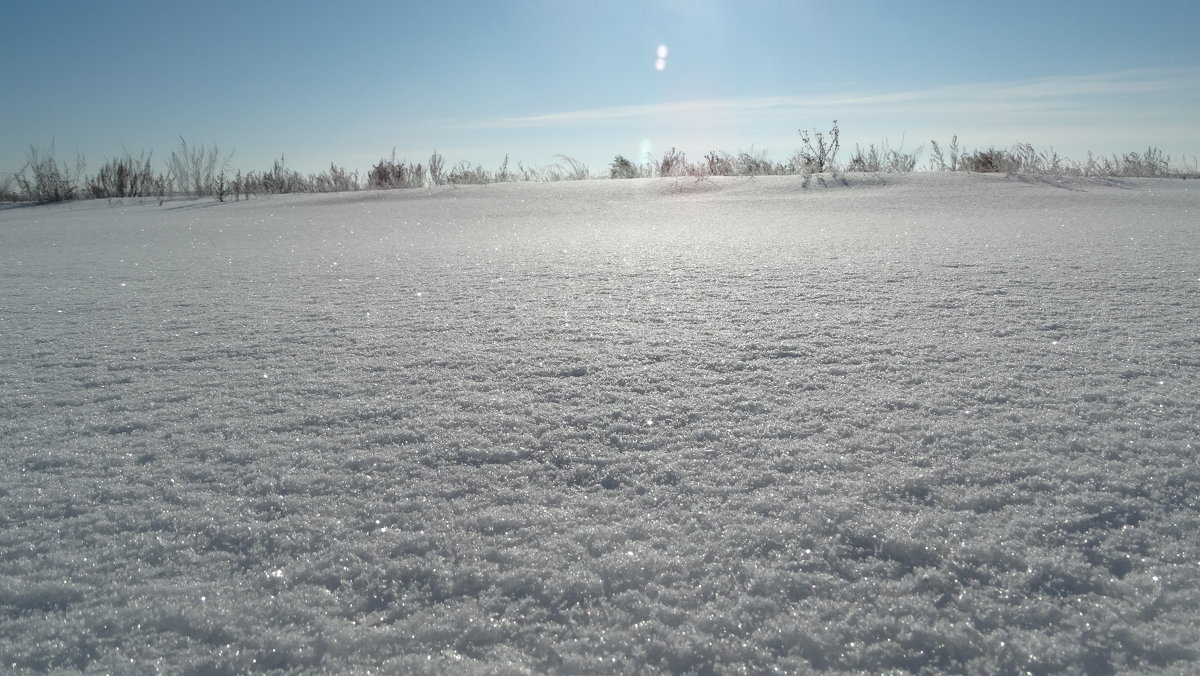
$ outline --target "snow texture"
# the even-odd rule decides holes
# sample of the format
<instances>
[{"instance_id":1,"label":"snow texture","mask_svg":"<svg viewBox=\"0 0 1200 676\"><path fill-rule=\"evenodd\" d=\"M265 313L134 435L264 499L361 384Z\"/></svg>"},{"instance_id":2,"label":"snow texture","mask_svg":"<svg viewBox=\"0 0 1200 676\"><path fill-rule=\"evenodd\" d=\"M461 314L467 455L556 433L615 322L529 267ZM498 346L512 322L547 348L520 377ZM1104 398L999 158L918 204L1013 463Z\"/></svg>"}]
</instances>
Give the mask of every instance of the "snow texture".
<instances>
[{"instance_id":1,"label":"snow texture","mask_svg":"<svg viewBox=\"0 0 1200 676\"><path fill-rule=\"evenodd\" d=\"M1186 673L1200 666L1200 190L1192 180L1051 180L1001 175L927 174L875 177L671 179L479 186L213 202L86 202L0 210L0 664L11 670L212 674L267 670L452 674L879 671L1002 673Z\"/></svg>"}]
</instances>

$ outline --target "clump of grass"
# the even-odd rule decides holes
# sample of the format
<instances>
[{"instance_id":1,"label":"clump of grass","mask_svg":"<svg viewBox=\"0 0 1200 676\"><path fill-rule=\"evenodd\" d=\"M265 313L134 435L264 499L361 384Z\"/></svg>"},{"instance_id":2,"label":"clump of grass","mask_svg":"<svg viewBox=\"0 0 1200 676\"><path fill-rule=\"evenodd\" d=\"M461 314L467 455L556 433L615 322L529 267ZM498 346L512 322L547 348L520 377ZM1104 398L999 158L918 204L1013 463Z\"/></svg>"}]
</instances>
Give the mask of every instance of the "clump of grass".
<instances>
[{"instance_id":1,"label":"clump of grass","mask_svg":"<svg viewBox=\"0 0 1200 676\"><path fill-rule=\"evenodd\" d=\"M173 151L168 160L168 177L183 194L193 199L214 195L214 183L218 174L225 171L233 155L232 152L222 158L218 147L215 143L209 147L190 144L181 135L179 150Z\"/></svg>"},{"instance_id":2,"label":"clump of grass","mask_svg":"<svg viewBox=\"0 0 1200 676\"><path fill-rule=\"evenodd\" d=\"M358 171L351 172L331 162L329 171L313 176L310 181L314 192L349 192L361 190Z\"/></svg>"},{"instance_id":3,"label":"clump of grass","mask_svg":"<svg viewBox=\"0 0 1200 676\"><path fill-rule=\"evenodd\" d=\"M959 160L961 152L961 148L958 141L958 136L954 135L948 148L949 156L949 160L947 163L941 147L936 140L931 140L931 150L930 169L934 171L955 171L959 165Z\"/></svg>"},{"instance_id":4,"label":"clump of grass","mask_svg":"<svg viewBox=\"0 0 1200 676\"><path fill-rule=\"evenodd\" d=\"M590 178L590 169L584 164L571 157L564 155L556 155L555 157L561 161L551 167L552 171L549 174L549 180L586 180Z\"/></svg>"},{"instance_id":5,"label":"clump of grass","mask_svg":"<svg viewBox=\"0 0 1200 676\"><path fill-rule=\"evenodd\" d=\"M629 179L638 178L640 173L637 167L629 160L621 155L617 155L610 165L610 178L615 179Z\"/></svg>"},{"instance_id":6,"label":"clump of grass","mask_svg":"<svg viewBox=\"0 0 1200 676\"><path fill-rule=\"evenodd\" d=\"M1136 176L1145 177L1196 177L1196 172L1194 168L1189 172L1186 165L1173 170L1171 158L1156 147L1149 147L1145 153L1130 152L1119 156L1115 154L1108 158L1095 158L1090 152L1086 162L1080 166L1080 170L1086 175Z\"/></svg>"},{"instance_id":7,"label":"clump of grass","mask_svg":"<svg viewBox=\"0 0 1200 676\"><path fill-rule=\"evenodd\" d=\"M14 177L21 194L28 200L37 203L50 203L76 199L79 195L78 178L83 172L84 163L82 157L77 158L77 166L74 172L64 163L60 165L55 156L54 144L52 142L47 152L31 145L27 154L27 162L20 172Z\"/></svg>"},{"instance_id":8,"label":"clump of grass","mask_svg":"<svg viewBox=\"0 0 1200 676\"><path fill-rule=\"evenodd\" d=\"M682 176L687 175L687 164L686 155L673 147L664 153L662 158L657 167L657 176L664 177Z\"/></svg>"},{"instance_id":9,"label":"clump of grass","mask_svg":"<svg viewBox=\"0 0 1200 676\"><path fill-rule=\"evenodd\" d=\"M903 147L903 139L899 148L892 149L886 139L878 146L872 144L864 151L860 146L855 145L855 152L846 168L847 172L898 173L906 173L914 171L918 159L923 149L920 145L913 152L904 152Z\"/></svg>"},{"instance_id":10,"label":"clump of grass","mask_svg":"<svg viewBox=\"0 0 1200 676\"><path fill-rule=\"evenodd\" d=\"M497 182L511 182L517 180L516 174L509 169L509 157L506 153L502 164L494 175L494 180Z\"/></svg>"},{"instance_id":11,"label":"clump of grass","mask_svg":"<svg viewBox=\"0 0 1200 676\"><path fill-rule=\"evenodd\" d=\"M108 160L95 175L86 180L86 193L93 198L107 198L146 197L156 193L156 177L151 166L151 156L143 154L136 159L126 152L125 156Z\"/></svg>"},{"instance_id":12,"label":"clump of grass","mask_svg":"<svg viewBox=\"0 0 1200 676\"><path fill-rule=\"evenodd\" d=\"M271 195L295 193L336 192L356 191L361 189L357 172L351 172L331 162L328 170L317 174L306 175L298 171L287 167L285 157L281 156L270 169L260 172L251 171L244 174L239 170L232 178L226 177L224 172L218 175L217 182L226 181L225 196L232 194L236 202L244 195L247 199L251 195ZM220 201L224 201L223 196L217 192L221 186L214 184L214 196Z\"/></svg>"},{"instance_id":13,"label":"clump of grass","mask_svg":"<svg viewBox=\"0 0 1200 676\"><path fill-rule=\"evenodd\" d=\"M432 154L429 161L429 173L430 179L433 185L441 185L445 183L445 177L444 170L445 162L444 157L435 150Z\"/></svg>"},{"instance_id":14,"label":"clump of grass","mask_svg":"<svg viewBox=\"0 0 1200 676\"><path fill-rule=\"evenodd\" d=\"M731 176L736 173L735 162L733 157L727 152L712 150L704 156L707 175L718 176Z\"/></svg>"},{"instance_id":15,"label":"clump of grass","mask_svg":"<svg viewBox=\"0 0 1200 676\"><path fill-rule=\"evenodd\" d=\"M483 169L482 165L477 164L473 165L468 162L464 161L456 165L445 178L445 183L453 185L465 185L470 184L485 185L492 182L492 178L487 171Z\"/></svg>"},{"instance_id":16,"label":"clump of grass","mask_svg":"<svg viewBox=\"0 0 1200 676\"><path fill-rule=\"evenodd\" d=\"M770 161L765 150L756 153L753 147L748 151L739 151L734 166L736 175L747 176L773 175L784 173L784 168Z\"/></svg>"},{"instance_id":17,"label":"clump of grass","mask_svg":"<svg viewBox=\"0 0 1200 676\"><path fill-rule=\"evenodd\" d=\"M1104 157L1093 155L1090 151L1085 162L1075 162L1060 155L1052 148L1046 151L1038 151L1030 143L1019 143L1007 149L991 147L982 150L966 151L959 146L958 137L954 136L949 147L949 161L936 141L931 142L930 169L936 171L957 171L987 173L1032 174L1057 176L1108 177L1187 178L1197 173L1189 170L1185 163L1180 166L1159 148L1151 146L1144 153L1132 152Z\"/></svg>"},{"instance_id":18,"label":"clump of grass","mask_svg":"<svg viewBox=\"0 0 1200 676\"><path fill-rule=\"evenodd\" d=\"M422 165L418 164L414 165L403 160L397 161L394 148L390 159L382 159L367 173L367 186L380 189L425 187L426 181L426 171ZM441 157L434 153L435 157Z\"/></svg>"},{"instance_id":19,"label":"clump of grass","mask_svg":"<svg viewBox=\"0 0 1200 676\"><path fill-rule=\"evenodd\" d=\"M527 167L522 162L518 162L517 165L516 179L520 181L534 182L541 181L542 179L540 171L534 167Z\"/></svg>"},{"instance_id":20,"label":"clump of grass","mask_svg":"<svg viewBox=\"0 0 1200 676\"><path fill-rule=\"evenodd\" d=\"M304 192L311 192L309 179L299 172L287 167L285 156L281 157L273 162L273 166L269 169L261 172L250 172L244 178L244 185L247 193L271 195Z\"/></svg>"}]
</instances>

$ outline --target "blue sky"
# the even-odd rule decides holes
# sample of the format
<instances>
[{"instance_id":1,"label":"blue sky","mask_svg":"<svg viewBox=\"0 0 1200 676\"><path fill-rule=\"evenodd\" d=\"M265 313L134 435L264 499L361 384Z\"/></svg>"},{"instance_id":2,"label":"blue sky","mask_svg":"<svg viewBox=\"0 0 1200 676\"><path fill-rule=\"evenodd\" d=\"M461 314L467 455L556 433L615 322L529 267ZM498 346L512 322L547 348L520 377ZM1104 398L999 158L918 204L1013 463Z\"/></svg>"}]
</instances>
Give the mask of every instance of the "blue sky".
<instances>
[{"instance_id":1,"label":"blue sky","mask_svg":"<svg viewBox=\"0 0 1200 676\"><path fill-rule=\"evenodd\" d=\"M967 147L1008 146L1021 140L1080 159L1086 150L1108 153L1158 147L1174 156L1200 157L1200 2L1170 0L1144 3L1052 1L829 2L753 0L411 2L119 1L101 3L71 1L10 4L0 34L0 173L21 169L28 146L54 143L60 160L85 155L90 170L121 152L154 151L157 161L177 147L179 136L234 152L233 167L262 170L283 154L291 167L310 172L335 163L362 171L395 148L397 156L423 162L435 148L452 164L464 159L494 168L506 154L529 165L552 164L557 154L571 155L601 172L618 152L632 159L675 146L696 157L708 150L765 150L782 160L798 145L797 128L827 128L836 117L846 146L889 140L908 148L957 135ZM669 48L664 69L654 68L658 46Z\"/></svg>"}]
</instances>

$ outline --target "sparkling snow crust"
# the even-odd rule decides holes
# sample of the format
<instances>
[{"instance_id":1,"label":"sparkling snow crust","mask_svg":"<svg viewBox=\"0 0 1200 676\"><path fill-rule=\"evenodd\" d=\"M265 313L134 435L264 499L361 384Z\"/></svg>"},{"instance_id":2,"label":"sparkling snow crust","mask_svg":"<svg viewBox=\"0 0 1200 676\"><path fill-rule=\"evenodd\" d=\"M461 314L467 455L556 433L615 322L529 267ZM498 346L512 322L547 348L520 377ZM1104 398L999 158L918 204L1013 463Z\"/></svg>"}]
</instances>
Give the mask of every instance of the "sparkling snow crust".
<instances>
[{"instance_id":1,"label":"sparkling snow crust","mask_svg":"<svg viewBox=\"0 0 1200 676\"><path fill-rule=\"evenodd\" d=\"M1188 673L1200 660L1200 183L1176 180L1064 180L1002 175L920 174L891 176L719 178L496 185L215 202L86 202L0 209L0 668L122 673L236 673L254 670L452 674L881 671L1000 673Z\"/></svg>"}]
</instances>

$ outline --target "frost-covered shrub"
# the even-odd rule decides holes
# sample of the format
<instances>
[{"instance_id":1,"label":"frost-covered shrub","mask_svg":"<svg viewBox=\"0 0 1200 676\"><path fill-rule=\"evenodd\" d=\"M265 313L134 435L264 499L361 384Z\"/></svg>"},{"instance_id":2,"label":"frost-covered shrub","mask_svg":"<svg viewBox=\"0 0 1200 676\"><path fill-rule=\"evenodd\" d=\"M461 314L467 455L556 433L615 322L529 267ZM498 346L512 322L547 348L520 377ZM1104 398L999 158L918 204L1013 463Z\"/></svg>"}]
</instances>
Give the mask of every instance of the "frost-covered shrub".
<instances>
[{"instance_id":1,"label":"frost-covered shrub","mask_svg":"<svg viewBox=\"0 0 1200 676\"><path fill-rule=\"evenodd\" d=\"M244 180L244 192L265 195L313 192L312 182L300 172L286 167L286 157L282 156L274 161L272 167L266 171L248 173Z\"/></svg>"},{"instance_id":2,"label":"frost-covered shrub","mask_svg":"<svg viewBox=\"0 0 1200 676\"><path fill-rule=\"evenodd\" d=\"M941 147L936 140L931 140L931 150L930 169L936 171L958 171L961 148L959 144L957 135L954 135L948 147L949 156L948 161L944 155Z\"/></svg>"},{"instance_id":3,"label":"frost-covered shrub","mask_svg":"<svg viewBox=\"0 0 1200 676\"><path fill-rule=\"evenodd\" d=\"M866 151L856 145L855 152L846 167L846 171L853 172L869 172L906 173L914 170L922 148L920 147L911 152L904 152L902 143L900 148L892 149L886 140L878 146L871 144Z\"/></svg>"},{"instance_id":4,"label":"frost-covered shrub","mask_svg":"<svg viewBox=\"0 0 1200 676\"><path fill-rule=\"evenodd\" d=\"M97 174L87 180L87 193L91 198L109 198L142 197L156 194L155 176L151 166L151 156L142 155L135 159L127 153L122 157L112 159L102 165Z\"/></svg>"},{"instance_id":5,"label":"frost-covered shrub","mask_svg":"<svg viewBox=\"0 0 1200 676\"><path fill-rule=\"evenodd\" d=\"M615 179L630 179L639 177L639 172L636 166L629 160L621 155L617 155L612 162L610 166L610 178Z\"/></svg>"},{"instance_id":6,"label":"frost-covered shrub","mask_svg":"<svg viewBox=\"0 0 1200 676\"><path fill-rule=\"evenodd\" d=\"M662 177L682 176L686 174L687 166L686 155L673 147L665 152L657 167L657 174Z\"/></svg>"},{"instance_id":7,"label":"frost-covered shrub","mask_svg":"<svg viewBox=\"0 0 1200 676\"><path fill-rule=\"evenodd\" d=\"M82 159L79 160L77 170L73 172L65 163L60 165L55 157L54 144L45 152L34 146L30 146L25 167L15 175L15 180L24 198L37 203L49 203L74 199L78 197L78 177L82 172Z\"/></svg>"},{"instance_id":8,"label":"frost-covered shrub","mask_svg":"<svg viewBox=\"0 0 1200 676\"><path fill-rule=\"evenodd\" d=\"M979 150L960 157L960 168L964 171L983 173L1010 172L1019 166L1006 150L990 148L985 150Z\"/></svg>"},{"instance_id":9,"label":"frost-covered shrub","mask_svg":"<svg viewBox=\"0 0 1200 676\"><path fill-rule=\"evenodd\" d=\"M835 166L836 158L840 145L840 131L836 120L834 120L831 129L826 133L814 130L811 135L808 131L803 129L799 131L803 147L794 154L792 162L796 173L821 173L833 170Z\"/></svg>"},{"instance_id":10,"label":"frost-covered shrub","mask_svg":"<svg viewBox=\"0 0 1200 676\"><path fill-rule=\"evenodd\" d=\"M726 152L713 150L704 156L706 174L714 176L730 176L736 173L735 165L733 157Z\"/></svg>"},{"instance_id":11,"label":"frost-covered shrub","mask_svg":"<svg viewBox=\"0 0 1200 676\"><path fill-rule=\"evenodd\" d=\"M343 192L356 191L360 189L358 172L349 172L344 167L340 167L331 162L328 171L312 176L309 182L314 192Z\"/></svg>"},{"instance_id":12,"label":"frost-covered shrub","mask_svg":"<svg viewBox=\"0 0 1200 676\"><path fill-rule=\"evenodd\" d=\"M510 163L508 154L506 154L502 163L498 170L493 174L493 180L497 182L509 182L517 180L518 178L517 174L510 170L509 165Z\"/></svg>"},{"instance_id":13,"label":"frost-covered shrub","mask_svg":"<svg viewBox=\"0 0 1200 676\"><path fill-rule=\"evenodd\" d=\"M452 185L474 184L479 185L485 185L492 182L492 179L488 172L479 164L472 165L468 162L464 161L455 166L446 177L445 182Z\"/></svg>"},{"instance_id":14,"label":"frost-covered shrub","mask_svg":"<svg viewBox=\"0 0 1200 676\"><path fill-rule=\"evenodd\" d=\"M433 185L441 185L445 183L444 169L445 165L444 157L435 150L431 155L428 165L428 171L430 179Z\"/></svg>"},{"instance_id":15,"label":"frost-covered shrub","mask_svg":"<svg viewBox=\"0 0 1200 676\"><path fill-rule=\"evenodd\" d=\"M0 175L0 202L10 202L19 200L20 196L13 187L15 176L11 174Z\"/></svg>"},{"instance_id":16,"label":"frost-covered shrub","mask_svg":"<svg viewBox=\"0 0 1200 676\"><path fill-rule=\"evenodd\" d=\"M746 176L773 175L780 173L780 168L768 159L766 151L754 152L753 148L749 151L740 151L735 162L735 171L737 175Z\"/></svg>"},{"instance_id":17,"label":"frost-covered shrub","mask_svg":"<svg viewBox=\"0 0 1200 676\"><path fill-rule=\"evenodd\" d=\"M380 189L424 187L426 184L426 172L423 166L419 164L414 165L403 160L397 161L394 149L391 158L382 159L367 173L367 186Z\"/></svg>"},{"instance_id":18,"label":"frost-covered shrub","mask_svg":"<svg viewBox=\"0 0 1200 676\"><path fill-rule=\"evenodd\" d=\"M1114 154L1111 158L1094 158L1090 152L1084 168L1085 175L1102 175L1148 177L1161 177L1177 174L1186 176L1195 174L1194 170L1189 172L1185 169L1172 171L1170 157L1157 148L1151 147L1144 153L1130 152L1119 155Z\"/></svg>"},{"instance_id":19,"label":"frost-covered shrub","mask_svg":"<svg viewBox=\"0 0 1200 676\"><path fill-rule=\"evenodd\" d=\"M168 175L180 192L194 199L213 195L214 183L218 174L226 169L233 153L222 157L218 147L215 143L211 146L189 144L187 140L181 136L179 150L173 151L168 160Z\"/></svg>"}]
</instances>

